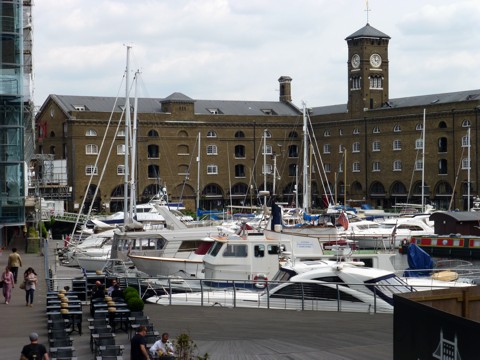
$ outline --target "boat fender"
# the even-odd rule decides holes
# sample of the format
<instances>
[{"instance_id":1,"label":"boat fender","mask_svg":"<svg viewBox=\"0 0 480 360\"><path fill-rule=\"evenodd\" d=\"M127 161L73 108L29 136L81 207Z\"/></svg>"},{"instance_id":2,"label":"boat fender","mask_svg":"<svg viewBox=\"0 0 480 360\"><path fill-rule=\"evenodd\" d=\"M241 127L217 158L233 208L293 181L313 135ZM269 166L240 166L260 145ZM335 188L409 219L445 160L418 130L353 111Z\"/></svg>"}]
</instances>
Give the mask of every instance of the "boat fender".
<instances>
[{"instance_id":1,"label":"boat fender","mask_svg":"<svg viewBox=\"0 0 480 360\"><path fill-rule=\"evenodd\" d=\"M261 289L265 288L268 284L268 279L266 275L264 274L257 274L253 279L255 287Z\"/></svg>"}]
</instances>

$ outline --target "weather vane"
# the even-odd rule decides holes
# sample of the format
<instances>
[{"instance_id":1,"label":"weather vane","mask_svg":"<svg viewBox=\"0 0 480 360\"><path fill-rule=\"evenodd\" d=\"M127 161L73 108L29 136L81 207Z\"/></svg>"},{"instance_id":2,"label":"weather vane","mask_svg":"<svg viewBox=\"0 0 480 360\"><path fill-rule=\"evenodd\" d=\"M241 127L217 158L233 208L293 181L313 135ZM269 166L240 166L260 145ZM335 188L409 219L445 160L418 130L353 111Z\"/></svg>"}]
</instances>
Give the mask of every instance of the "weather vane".
<instances>
[{"instance_id":1,"label":"weather vane","mask_svg":"<svg viewBox=\"0 0 480 360\"><path fill-rule=\"evenodd\" d=\"M366 9L364 10L366 13L367 21L367 25L369 22L369 13L371 10L370 8L369 10L368 1L369 0L366 0Z\"/></svg>"}]
</instances>

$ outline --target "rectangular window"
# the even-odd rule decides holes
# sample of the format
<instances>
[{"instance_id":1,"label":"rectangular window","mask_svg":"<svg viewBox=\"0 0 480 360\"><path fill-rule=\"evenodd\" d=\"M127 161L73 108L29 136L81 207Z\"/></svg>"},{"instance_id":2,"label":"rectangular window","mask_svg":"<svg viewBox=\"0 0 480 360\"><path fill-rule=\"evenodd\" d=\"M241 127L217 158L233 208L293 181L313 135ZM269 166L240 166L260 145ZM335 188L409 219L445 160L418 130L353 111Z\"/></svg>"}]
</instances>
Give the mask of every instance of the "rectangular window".
<instances>
[{"instance_id":1,"label":"rectangular window","mask_svg":"<svg viewBox=\"0 0 480 360\"><path fill-rule=\"evenodd\" d=\"M98 168L96 166L92 165L87 165L85 168L85 174L88 175L98 175Z\"/></svg>"},{"instance_id":2,"label":"rectangular window","mask_svg":"<svg viewBox=\"0 0 480 360\"><path fill-rule=\"evenodd\" d=\"M402 169L402 162L399 160L395 160L393 164L393 171L401 171Z\"/></svg>"},{"instance_id":3,"label":"rectangular window","mask_svg":"<svg viewBox=\"0 0 480 360\"><path fill-rule=\"evenodd\" d=\"M117 175L124 175L125 173L125 166L123 165L118 165L117 168Z\"/></svg>"},{"instance_id":4,"label":"rectangular window","mask_svg":"<svg viewBox=\"0 0 480 360\"><path fill-rule=\"evenodd\" d=\"M354 162L352 165L352 171L355 172L360 172L360 163L358 162Z\"/></svg>"},{"instance_id":5,"label":"rectangular window","mask_svg":"<svg viewBox=\"0 0 480 360\"><path fill-rule=\"evenodd\" d=\"M123 144L119 145L117 145L117 155L125 155L125 145Z\"/></svg>"},{"instance_id":6,"label":"rectangular window","mask_svg":"<svg viewBox=\"0 0 480 360\"><path fill-rule=\"evenodd\" d=\"M416 160L415 165L415 171L419 171L423 170L423 161L421 160Z\"/></svg>"},{"instance_id":7,"label":"rectangular window","mask_svg":"<svg viewBox=\"0 0 480 360\"><path fill-rule=\"evenodd\" d=\"M470 164L471 165L469 160L467 159L469 158L466 158L462 159L462 169L467 170L470 168Z\"/></svg>"},{"instance_id":8,"label":"rectangular window","mask_svg":"<svg viewBox=\"0 0 480 360\"><path fill-rule=\"evenodd\" d=\"M415 149L418 150L423 149L423 139L417 139L415 142Z\"/></svg>"},{"instance_id":9,"label":"rectangular window","mask_svg":"<svg viewBox=\"0 0 480 360\"><path fill-rule=\"evenodd\" d=\"M399 149L400 151L402 147L401 146L401 141L399 140L394 140L393 145L393 150L398 151Z\"/></svg>"},{"instance_id":10,"label":"rectangular window","mask_svg":"<svg viewBox=\"0 0 480 360\"><path fill-rule=\"evenodd\" d=\"M380 166L380 162L378 161L374 161L372 165L372 171L375 172L379 172L381 170Z\"/></svg>"},{"instance_id":11,"label":"rectangular window","mask_svg":"<svg viewBox=\"0 0 480 360\"><path fill-rule=\"evenodd\" d=\"M86 155L94 155L98 154L98 146L94 144L87 144L86 147Z\"/></svg>"},{"instance_id":12,"label":"rectangular window","mask_svg":"<svg viewBox=\"0 0 480 360\"><path fill-rule=\"evenodd\" d=\"M325 162L324 167L325 172L330 173L331 171L331 165L330 163L326 163Z\"/></svg>"},{"instance_id":13,"label":"rectangular window","mask_svg":"<svg viewBox=\"0 0 480 360\"><path fill-rule=\"evenodd\" d=\"M331 150L331 148L330 144L324 144L323 149L323 153L326 154L330 154Z\"/></svg>"},{"instance_id":14,"label":"rectangular window","mask_svg":"<svg viewBox=\"0 0 480 360\"><path fill-rule=\"evenodd\" d=\"M218 174L218 166L216 165L208 165L207 168L207 174L210 175L214 175Z\"/></svg>"},{"instance_id":15,"label":"rectangular window","mask_svg":"<svg viewBox=\"0 0 480 360\"><path fill-rule=\"evenodd\" d=\"M352 152L355 153L359 153L360 151L360 144L359 142L355 142L354 144L353 142L352 148Z\"/></svg>"},{"instance_id":16,"label":"rectangular window","mask_svg":"<svg viewBox=\"0 0 480 360\"><path fill-rule=\"evenodd\" d=\"M266 175L272 174L273 170L273 168L271 164L267 164L263 166L262 167L262 174L268 174Z\"/></svg>"},{"instance_id":17,"label":"rectangular window","mask_svg":"<svg viewBox=\"0 0 480 360\"><path fill-rule=\"evenodd\" d=\"M374 141L372 144L372 150L373 152L377 152L380 151L380 141Z\"/></svg>"},{"instance_id":18,"label":"rectangular window","mask_svg":"<svg viewBox=\"0 0 480 360\"><path fill-rule=\"evenodd\" d=\"M215 155L219 154L217 152L217 146L215 145L208 145L207 148L207 155Z\"/></svg>"}]
</instances>

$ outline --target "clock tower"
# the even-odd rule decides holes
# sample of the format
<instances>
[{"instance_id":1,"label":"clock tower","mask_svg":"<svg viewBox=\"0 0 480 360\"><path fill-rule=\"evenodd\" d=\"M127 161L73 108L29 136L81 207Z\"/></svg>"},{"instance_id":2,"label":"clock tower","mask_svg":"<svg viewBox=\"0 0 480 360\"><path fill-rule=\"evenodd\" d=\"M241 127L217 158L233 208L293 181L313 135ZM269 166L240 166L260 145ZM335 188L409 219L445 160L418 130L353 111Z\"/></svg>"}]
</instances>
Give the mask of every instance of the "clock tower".
<instances>
[{"instance_id":1,"label":"clock tower","mask_svg":"<svg viewBox=\"0 0 480 360\"><path fill-rule=\"evenodd\" d=\"M388 91L388 45L390 37L371 26L367 23L365 26L346 38L348 49L348 111L351 117L363 117L363 112L372 109L378 108L387 103L389 98Z\"/></svg>"}]
</instances>

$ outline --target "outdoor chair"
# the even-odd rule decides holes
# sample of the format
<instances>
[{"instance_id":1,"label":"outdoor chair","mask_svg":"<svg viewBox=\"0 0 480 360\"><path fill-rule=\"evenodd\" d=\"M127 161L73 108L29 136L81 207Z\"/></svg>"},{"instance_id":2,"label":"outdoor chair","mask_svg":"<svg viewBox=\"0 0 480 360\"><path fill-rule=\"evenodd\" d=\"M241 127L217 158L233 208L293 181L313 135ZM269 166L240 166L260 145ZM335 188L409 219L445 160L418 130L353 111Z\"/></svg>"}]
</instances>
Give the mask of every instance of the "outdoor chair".
<instances>
[{"instance_id":1,"label":"outdoor chair","mask_svg":"<svg viewBox=\"0 0 480 360\"><path fill-rule=\"evenodd\" d=\"M65 338L61 339L52 339L50 343L50 347L53 348L67 347L71 347L73 344L73 342L71 338Z\"/></svg>"}]
</instances>

